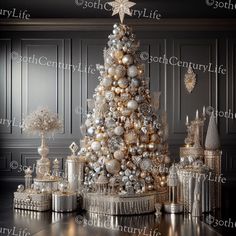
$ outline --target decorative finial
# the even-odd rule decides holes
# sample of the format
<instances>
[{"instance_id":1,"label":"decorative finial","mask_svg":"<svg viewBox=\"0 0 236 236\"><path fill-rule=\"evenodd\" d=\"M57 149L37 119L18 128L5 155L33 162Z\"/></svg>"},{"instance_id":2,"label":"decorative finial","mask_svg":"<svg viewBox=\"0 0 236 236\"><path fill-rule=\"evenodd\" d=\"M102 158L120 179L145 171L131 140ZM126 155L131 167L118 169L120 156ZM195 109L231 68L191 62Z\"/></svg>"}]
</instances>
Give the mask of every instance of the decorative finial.
<instances>
[{"instance_id":1,"label":"decorative finial","mask_svg":"<svg viewBox=\"0 0 236 236\"><path fill-rule=\"evenodd\" d=\"M188 92L191 93L195 87L197 81L196 76L196 75L193 70L191 66L189 66L187 72L186 72L184 80L185 86Z\"/></svg>"},{"instance_id":2,"label":"decorative finial","mask_svg":"<svg viewBox=\"0 0 236 236\"><path fill-rule=\"evenodd\" d=\"M109 5L112 6L113 10L113 12L112 16L118 14L119 12L119 15L121 23L123 23L125 14L132 16L132 14L130 10L131 7L137 4L133 2L129 2L129 0L116 0L112 2L108 2Z\"/></svg>"},{"instance_id":3,"label":"decorative finial","mask_svg":"<svg viewBox=\"0 0 236 236\"><path fill-rule=\"evenodd\" d=\"M72 152L72 155L75 156L76 154L77 149L78 151L78 146L74 141L69 147Z\"/></svg>"}]
</instances>

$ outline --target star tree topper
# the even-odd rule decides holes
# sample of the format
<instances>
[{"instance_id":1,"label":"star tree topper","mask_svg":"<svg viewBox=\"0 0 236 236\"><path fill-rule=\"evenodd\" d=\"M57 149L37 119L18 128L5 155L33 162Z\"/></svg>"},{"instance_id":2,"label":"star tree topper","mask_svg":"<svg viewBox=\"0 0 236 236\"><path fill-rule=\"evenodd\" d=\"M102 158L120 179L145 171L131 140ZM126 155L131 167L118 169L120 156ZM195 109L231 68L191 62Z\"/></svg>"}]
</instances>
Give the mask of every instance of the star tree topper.
<instances>
[{"instance_id":1,"label":"star tree topper","mask_svg":"<svg viewBox=\"0 0 236 236\"><path fill-rule=\"evenodd\" d=\"M133 2L129 2L129 0L116 0L112 2L108 2L108 4L112 6L113 10L113 12L112 16L118 14L119 12L119 16L120 18L122 24L124 19L125 14L132 16L130 9L133 6L137 4Z\"/></svg>"}]
</instances>

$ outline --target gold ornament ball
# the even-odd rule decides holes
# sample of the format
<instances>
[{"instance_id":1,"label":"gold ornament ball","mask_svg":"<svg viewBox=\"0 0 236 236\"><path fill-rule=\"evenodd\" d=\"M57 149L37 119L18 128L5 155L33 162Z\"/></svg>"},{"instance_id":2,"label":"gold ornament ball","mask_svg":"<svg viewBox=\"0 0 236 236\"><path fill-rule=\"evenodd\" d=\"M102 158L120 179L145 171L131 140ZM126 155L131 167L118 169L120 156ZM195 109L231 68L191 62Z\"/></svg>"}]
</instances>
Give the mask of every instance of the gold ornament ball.
<instances>
[{"instance_id":1,"label":"gold ornament ball","mask_svg":"<svg viewBox=\"0 0 236 236\"><path fill-rule=\"evenodd\" d=\"M141 172L140 177L141 175L141 178L145 179L147 175L146 176L146 172Z\"/></svg>"},{"instance_id":2,"label":"gold ornament ball","mask_svg":"<svg viewBox=\"0 0 236 236\"><path fill-rule=\"evenodd\" d=\"M130 116L130 115L132 111L126 108L122 108L121 111L123 116Z\"/></svg>"},{"instance_id":3,"label":"gold ornament ball","mask_svg":"<svg viewBox=\"0 0 236 236\"><path fill-rule=\"evenodd\" d=\"M136 130L140 130L141 128L141 122L139 121L135 121L134 123L134 127Z\"/></svg>"},{"instance_id":4,"label":"gold ornament ball","mask_svg":"<svg viewBox=\"0 0 236 236\"><path fill-rule=\"evenodd\" d=\"M125 93L125 90L124 89L120 89L120 93Z\"/></svg>"},{"instance_id":5,"label":"gold ornament ball","mask_svg":"<svg viewBox=\"0 0 236 236\"><path fill-rule=\"evenodd\" d=\"M137 138L138 140L137 135L134 131L132 132L133 131L130 132L125 134L125 140L127 144L136 144L137 142Z\"/></svg>"},{"instance_id":6,"label":"gold ornament ball","mask_svg":"<svg viewBox=\"0 0 236 236\"><path fill-rule=\"evenodd\" d=\"M109 173L115 175L113 174L118 174L121 168L121 165L119 161L115 159L111 159L113 160L108 160L110 161L106 162L105 166L106 164L106 168Z\"/></svg>"},{"instance_id":7,"label":"gold ornament ball","mask_svg":"<svg viewBox=\"0 0 236 236\"><path fill-rule=\"evenodd\" d=\"M129 82L126 78L122 78L118 80L118 83L119 87L124 89L128 87L129 83Z\"/></svg>"},{"instance_id":8,"label":"gold ornament ball","mask_svg":"<svg viewBox=\"0 0 236 236\"><path fill-rule=\"evenodd\" d=\"M125 155L123 151L119 150L118 150L114 152L114 158L118 160L120 160L124 159Z\"/></svg>"},{"instance_id":9,"label":"gold ornament ball","mask_svg":"<svg viewBox=\"0 0 236 236\"><path fill-rule=\"evenodd\" d=\"M155 188L154 187L153 185L148 185L148 190L151 191Z\"/></svg>"},{"instance_id":10,"label":"gold ornament ball","mask_svg":"<svg viewBox=\"0 0 236 236\"><path fill-rule=\"evenodd\" d=\"M154 143L149 143L148 145L148 149L151 151L155 151L157 149L157 145Z\"/></svg>"},{"instance_id":11,"label":"gold ornament ball","mask_svg":"<svg viewBox=\"0 0 236 236\"><path fill-rule=\"evenodd\" d=\"M115 91L116 94L120 94L121 92L121 90L118 86L115 90Z\"/></svg>"},{"instance_id":12,"label":"gold ornament ball","mask_svg":"<svg viewBox=\"0 0 236 236\"><path fill-rule=\"evenodd\" d=\"M114 55L117 60L121 60L122 59L124 55L123 51L115 51Z\"/></svg>"},{"instance_id":13,"label":"gold ornament ball","mask_svg":"<svg viewBox=\"0 0 236 236\"><path fill-rule=\"evenodd\" d=\"M127 54L128 55L124 55L124 57L122 59L122 63L126 65L129 65L133 63L133 57L131 55Z\"/></svg>"}]
</instances>

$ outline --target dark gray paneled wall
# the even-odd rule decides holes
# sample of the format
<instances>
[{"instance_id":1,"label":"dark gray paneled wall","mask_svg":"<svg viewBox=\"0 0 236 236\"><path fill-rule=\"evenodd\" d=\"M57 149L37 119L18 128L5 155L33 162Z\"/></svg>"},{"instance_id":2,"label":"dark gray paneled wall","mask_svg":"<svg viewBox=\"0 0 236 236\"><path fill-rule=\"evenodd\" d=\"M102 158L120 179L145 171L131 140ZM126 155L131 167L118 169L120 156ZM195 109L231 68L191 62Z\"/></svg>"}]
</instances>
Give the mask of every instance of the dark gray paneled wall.
<instances>
[{"instance_id":1,"label":"dark gray paneled wall","mask_svg":"<svg viewBox=\"0 0 236 236\"><path fill-rule=\"evenodd\" d=\"M95 88L98 83L98 72L84 73L85 68L95 69L97 63L103 63L103 49L106 45L109 32L85 32L81 31L73 32L68 31L56 32L25 32L2 32L0 40L0 119L14 120L14 125L0 124L0 172L1 178L17 178L24 175L18 169L13 170L9 164L14 160L23 165L33 165L38 158L37 147L41 144L38 136L30 136L25 134L19 126L23 117L41 105L46 105L54 111L59 113L64 122L64 130L48 141L50 148L50 158L58 158L63 161L69 153L68 147L72 141L79 142L81 136L79 127L84 120L83 112L87 110L86 99L92 97ZM206 65L210 62L215 65L223 64L227 71L225 75L195 70L197 77L197 84L192 94L188 94L184 86L184 75L187 69L185 68L157 63L146 63L146 74L151 78L150 87L152 91L162 91L161 100L161 110L167 109L170 129L170 151L173 159L178 159L179 146L183 144L185 134L185 115L189 115L192 120L197 109L201 110L203 106L212 106L221 111L226 111L230 109L235 112L236 70L235 64L236 56L236 38L234 32L157 32L153 31L147 32L137 31L137 36L141 42L141 51L145 51L154 56L165 56L169 58L175 56L181 60ZM218 122L224 152L222 164L225 175L230 179L236 178L236 150L235 146L236 130L235 120L220 118ZM33 57L38 58L43 57L50 61L80 66L81 71L57 68L52 66L44 66L28 62L19 62L19 60L11 60L11 52L17 53L23 57ZM74 110L81 111L78 115Z\"/></svg>"}]
</instances>

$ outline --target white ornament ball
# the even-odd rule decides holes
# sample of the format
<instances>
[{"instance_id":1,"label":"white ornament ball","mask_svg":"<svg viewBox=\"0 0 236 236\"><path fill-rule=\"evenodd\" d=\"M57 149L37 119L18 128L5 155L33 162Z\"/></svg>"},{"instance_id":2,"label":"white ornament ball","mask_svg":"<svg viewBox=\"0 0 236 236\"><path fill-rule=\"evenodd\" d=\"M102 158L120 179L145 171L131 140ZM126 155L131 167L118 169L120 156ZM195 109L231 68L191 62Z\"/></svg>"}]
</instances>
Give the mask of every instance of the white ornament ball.
<instances>
[{"instance_id":1,"label":"white ornament ball","mask_svg":"<svg viewBox=\"0 0 236 236\"><path fill-rule=\"evenodd\" d=\"M121 165L119 161L115 159L113 159L111 160L106 163L106 168L109 173L115 175L113 174L118 174L121 168Z\"/></svg>"},{"instance_id":2,"label":"white ornament ball","mask_svg":"<svg viewBox=\"0 0 236 236\"><path fill-rule=\"evenodd\" d=\"M122 59L122 63L126 65L129 65L133 63L133 57L130 55L129 54L125 55Z\"/></svg>"},{"instance_id":3,"label":"white ornament ball","mask_svg":"<svg viewBox=\"0 0 236 236\"><path fill-rule=\"evenodd\" d=\"M114 133L119 136L121 136L124 132L124 128L120 126L119 126L114 129Z\"/></svg>"},{"instance_id":4,"label":"white ornament ball","mask_svg":"<svg viewBox=\"0 0 236 236\"><path fill-rule=\"evenodd\" d=\"M102 84L103 86L107 88L108 87L110 87L112 83L112 79L108 77L104 78L103 77Z\"/></svg>"},{"instance_id":5,"label":"white ornament ball","mask_svg":"<svg viewBox=\"0 0 236 236\"><path fill-rule=\"evenodd\" d=\"M99 151L101 149L101 145L100 142L96 141L94 141L91 145L92 150L97 151Z\"/></svg>"},{"instance_id":6,"label":"white ornament ball","mask_svg":"<svg viewBox=\"0 0 236 236\"><path fill-rule=\"evenodd\" d=\"M114 76L116 72L116 71L114 67L110 67L108 70L109 75Z\"/></svg>"},{"instance_id":7,"label":"white ornament ball","mask_svg":"<svg viewBox=\"0 0 236 236\"><path fill-rule=\"evenodd\" d=\"M103 140L104 136L103 137L103 133L99 133L96 135L96 139L100 141Z\"/></svg>"},{"instance_id":8,"label":"white ornament ball","mask_svg":"<svg viewBox=\"0 0 236 236\"><path fill-rule=\"evenodd\" d=\"M138 108L138 104L137 101L133 100L130 100L127 104L127 108L131 110L136 110Z\"/></svg>"},{"instance_id":9,"label":"white ornament ball","mask_svg":"<svg viewBox=\"0 0 236 236\"><path fill-rule=\"evenodd\" d=\"M136 66L133 65L129 67L127 73L129 77L136 77L138 74L138 70Z\"/></svg>"},{"instance_id":10,"label":"white ornament ball","mask_svg":"<svg viewBox=\"0 0 236 236\"><path fill-rule=\"evenodd\" d=\"M118 150L114 152L114 157L115 159L120 160L124 159L124 155L125 156L123 151L119 150Z\"/></svg>"},{"instance_id":11,"label":"white ornament ball","mask_svg":"<svg viewBox=\"0 0 236 236\"><path fill-rule=\"evenodd\" d=\"M93 124L92 123L90 119L86 119L85 124L88 128L89 127Z\"/></svg>"},{"instance_id":12,"label":"white ornament ball","mask_svg":"<svg viewBox=\"0 0 236 236\"><path fill-rule=\"evenodd\" d=\"M87 131L90 136L93 136L95 132L95 128L94 127L90 127Z\"/></svg>"}]
</instances>

